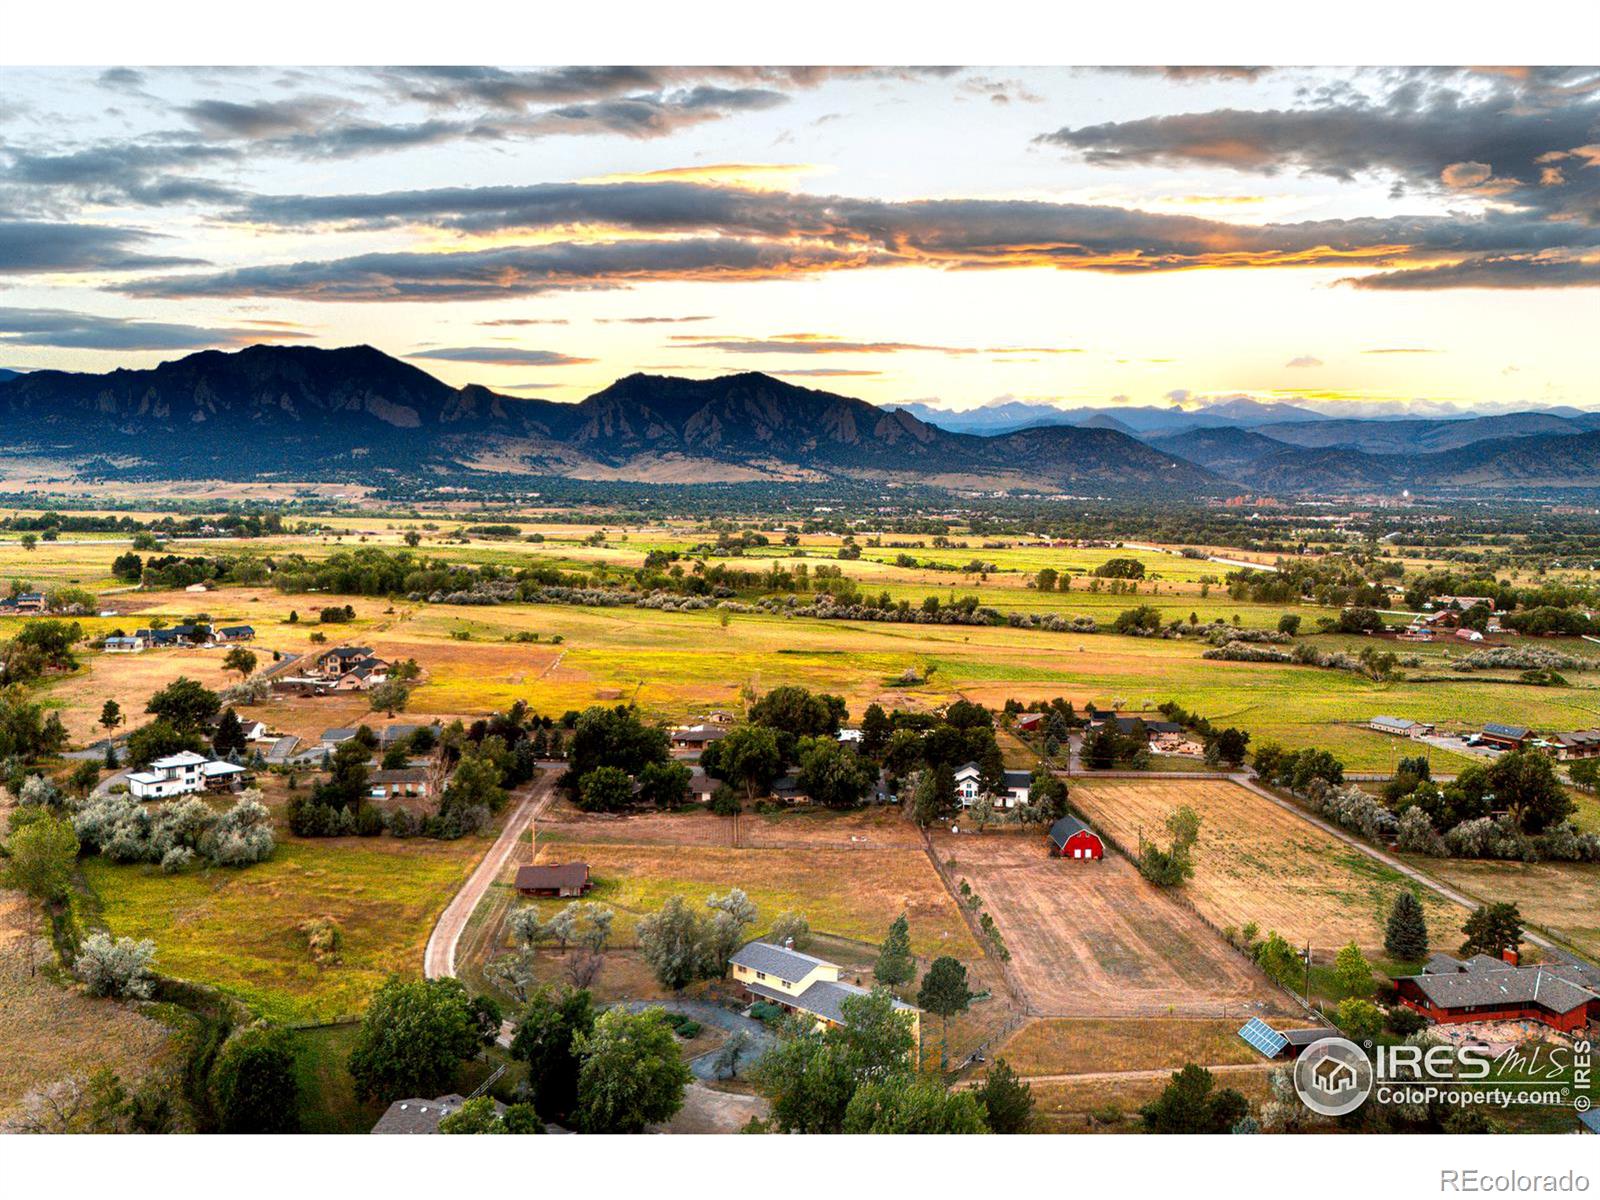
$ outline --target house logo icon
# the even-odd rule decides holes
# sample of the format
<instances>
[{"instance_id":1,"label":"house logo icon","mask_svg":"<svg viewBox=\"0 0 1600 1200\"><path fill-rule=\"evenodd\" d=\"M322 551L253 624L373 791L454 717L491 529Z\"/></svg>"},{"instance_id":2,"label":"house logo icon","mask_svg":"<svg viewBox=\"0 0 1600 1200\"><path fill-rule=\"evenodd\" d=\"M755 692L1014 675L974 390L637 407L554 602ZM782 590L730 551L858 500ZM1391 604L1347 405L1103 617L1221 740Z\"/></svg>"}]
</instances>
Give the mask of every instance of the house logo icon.
<instances>
[{"instance_id":1,"label":"house logo icon","mask_svg":"<svg viewBox=\"0 0 1600 1200\"><path fill-rule=\"evenodd\" d=\"M1367 1099L1373 1089L1374 1073L1370 1060L1358 1046L1344 1038L1323 1038L1307 1048L1296 1061L1293 1076L1296 1092L1309 1108L1323 1116L1341 1116L1353 1111Z\"/></svg>"}]
</instances>

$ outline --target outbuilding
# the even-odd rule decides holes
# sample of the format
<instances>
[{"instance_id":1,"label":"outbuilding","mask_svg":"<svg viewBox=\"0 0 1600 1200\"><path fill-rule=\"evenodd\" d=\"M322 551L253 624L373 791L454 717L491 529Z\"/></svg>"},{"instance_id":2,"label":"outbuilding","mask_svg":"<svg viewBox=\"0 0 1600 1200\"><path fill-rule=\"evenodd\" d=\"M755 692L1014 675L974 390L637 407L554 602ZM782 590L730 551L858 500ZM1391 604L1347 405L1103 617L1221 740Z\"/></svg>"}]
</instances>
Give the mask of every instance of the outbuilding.
<instances>
[{"instance_id":1,"label":"outbuilding","mask_svg":"<svg viewBox=\"0 0 1600 1200\"><path fill-rule=\"evenodd\" d=\"M1064 858L1101 860L1104 856L1104 844L1101 838L1081 820L1069 815L1061 818L1052 825L1048 834L1054 856Z\"/></svg>"},{"instance_id":2,"label":"outbuilding","mask_svg":"<svg viewBox=\"0 0 1600 1200\"><path fill-rule=\"evenodd\" d=\"M518 892L525 896L566 897L579 897L593 886L587 864L579 862L544 865L524 865L518 868L515 879L515 886Z\"/></svg>"}]
</instances>

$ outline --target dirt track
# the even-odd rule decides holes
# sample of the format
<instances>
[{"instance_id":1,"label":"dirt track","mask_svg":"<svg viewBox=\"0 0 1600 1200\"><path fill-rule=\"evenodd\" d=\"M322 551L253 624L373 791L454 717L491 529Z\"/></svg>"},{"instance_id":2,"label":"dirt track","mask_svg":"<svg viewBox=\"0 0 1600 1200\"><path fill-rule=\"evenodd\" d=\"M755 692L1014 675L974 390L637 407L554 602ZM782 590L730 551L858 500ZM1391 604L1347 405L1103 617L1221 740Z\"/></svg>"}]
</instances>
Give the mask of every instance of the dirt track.
<instances>
[{"instance_id":1,"label":"dirt track","mask_svg":"<svg viewBox=\"0 0 1600 1200\"><path fill-rule=\"evenodd\" d=\"M455 976L455 956L460 937L476 907L501 870L517 850L528 822L550 803L554 795L555 772L544 772L537 780L514 795L515 806L497 839L462 888L440 915L426 945L424 960L424 974L429 980Z\"/></svg>"}]
</instances>

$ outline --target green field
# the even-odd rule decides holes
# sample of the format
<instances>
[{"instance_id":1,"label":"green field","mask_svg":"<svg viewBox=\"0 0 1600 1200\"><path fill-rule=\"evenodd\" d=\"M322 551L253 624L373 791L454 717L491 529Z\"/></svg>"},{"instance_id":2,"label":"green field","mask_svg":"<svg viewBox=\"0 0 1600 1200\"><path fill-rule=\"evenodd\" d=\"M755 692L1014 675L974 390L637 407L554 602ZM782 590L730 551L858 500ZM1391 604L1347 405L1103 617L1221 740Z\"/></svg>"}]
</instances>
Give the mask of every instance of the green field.
<instances>
[{"instance_id":1,"label":"green field","mask_svg":"<svg viewBox=\"0 0 1600 1200\"><path fill-rule=\"evenodd\" d=\"M332 1021L360 1015L368 998L390 973L420 974L423 947L434 921L485 847L485 839L471 838L456 842L381 839L282 840L271 861L238 870L205 868L170 877L143 865L115 865L98 858L84 860L84 875L99 900L103 920L113 935L152 939L157 947L156 967L166 975L216 986L262 1015L284 1023ZM333 917L343 933L340 964L320 966L312 960L300 923L321 916Z\"/></svg>"}]
</instances>

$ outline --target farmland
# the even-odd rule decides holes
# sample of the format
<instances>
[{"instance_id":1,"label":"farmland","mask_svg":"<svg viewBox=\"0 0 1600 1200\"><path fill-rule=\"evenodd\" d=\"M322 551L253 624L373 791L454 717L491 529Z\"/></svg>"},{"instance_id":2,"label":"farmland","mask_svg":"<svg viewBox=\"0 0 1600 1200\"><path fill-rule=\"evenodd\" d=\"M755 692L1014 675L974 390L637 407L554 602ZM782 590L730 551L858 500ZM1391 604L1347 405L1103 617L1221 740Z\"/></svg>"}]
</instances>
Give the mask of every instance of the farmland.
<instances>
[{"instance_id":1,"label":"farmland","mask_svg":"<svg viewBox=\"0 0 1600 1200\"><path fill-rule=\"evenodd\" d=\"M1392 767L1396 748L1364 727L1371 714L1392 711L1460 730L1504 719L1548 729L1589 725L1592 686L1581 673L1567 686L1531 688L1505 678L1477 678L1465 687L1447 669L1458 649L1446 643L1404 648L1423 660L1410 679L1379 683L1356 674L1301 666L1203 660L1203 643L986 627L829 621L767 613L690 612L516 604L466 608L365 597L290 595L263 587L226 587L204 594L133 591L109 577L109 562L126 547L111 539L77 535L28 550L0 541L0 570L40 587L74 584L95 590L118 617L82 619L86 633L197 614L255 624L261 649L303 654L314 636L373 641L389 656L415 657L429 668L412 708L427 715L477 714L525 697L545 712L629 699L652 715L674 720L737 704L741 689L793 682L843 695L857 713L869 702L929 709L959 695L993 704L1054 697L1136 709L1172 700L1266 740L1330 748L1354 770ZM836 567L869 591L911 601L972 595L997 610L1091 616L1104 627L1131 605L1150 604L1166 619L1235 620L1247 628L1271 628L1285 611L1297 613L1318 647L1355 651L1364 639L1313 633L1324 608L1234 601L1217 582L1227 567L1158 551L1019 544L938 548L910 537L905 551L865 547L859 560L838 560L839 539L808 533L792 548L774 543L735 556L709 551L705 561L753 570L809 564ZM581 522L528 521L521 528L544 541L458 540L464 522L439 519L417 553L463 563L633 570L651 550L680 551L712 539L690 521L602 530ZM94 657L48 692L76 737L92 737L100 701L113 697L131 714L165 676L183 671L212 684L221 680L220 656L205 651ZM331 534L184 541L182 553L302 554L312 560L362 546L403 549L397 522L338 518ZM1135 595L1113 594L1079 573L1071 592L1042 592L1030 585L1037 569L1088 572L1114 556L1138 558L1148 570ZM979 574L895 565L902 552L920 563L964 564L977 557L997 569ZM314 611L335 602L356 608L353 624L318 628ZM1462 766L1464 757L1435 749L1436 767ZM15 619L0 619L0 637L15 631ZM909 669L923 681L908 686L897 682Z\"/></svg>"},{"instance_id":2,"label":"farmland","mask_svg":"<svg viewBox=\"0 0 1600 1200\"><path fill-rule=\"evenodd\" d=\"M1195 877L1183 887L1183 894L1218 928L1256 923L1263 933L1276 930L1296 946L1310 942L1314 951L1332 951L1352 940L1368 951L1381 947L1387 911L1402 883L1401 875L1265 799L1228 780L1187 781L1074 781L1070 799L1092 822L1133 852L1141 836L1163 842L1165 818L1180 805L1190 805L1202 818L1194 855ZM1421 897L1437 949L1451 949L1464 912L1424 890Z\"/></svg>"},{"instance_id":3,"label":"farmland","mask_svg":"<svg viewBox=\"0 0 1600 1200\"><path fill-rule=\"evenodd\" d=\"M1042 837L1000 833L975 836L936 835L935 848L942 861L954 860L953 874L966 879L998 924L1033 1016L1222 1016L1245 1012L1275 1012L1280 998L1270 983L1192 914L1145 882L1127 861L1111 853L1104 861L1075 863L1048 857Z\"/></svg>"}]
</instances>

